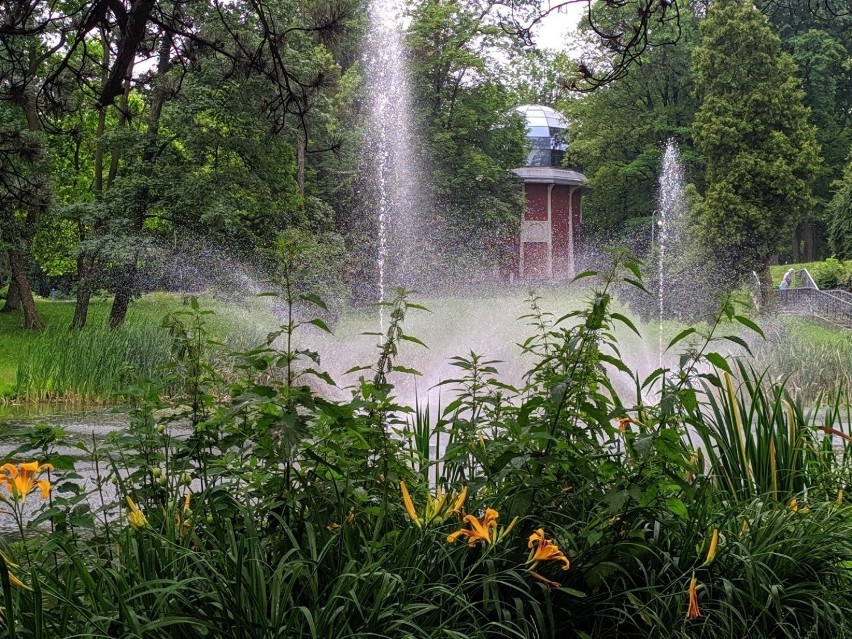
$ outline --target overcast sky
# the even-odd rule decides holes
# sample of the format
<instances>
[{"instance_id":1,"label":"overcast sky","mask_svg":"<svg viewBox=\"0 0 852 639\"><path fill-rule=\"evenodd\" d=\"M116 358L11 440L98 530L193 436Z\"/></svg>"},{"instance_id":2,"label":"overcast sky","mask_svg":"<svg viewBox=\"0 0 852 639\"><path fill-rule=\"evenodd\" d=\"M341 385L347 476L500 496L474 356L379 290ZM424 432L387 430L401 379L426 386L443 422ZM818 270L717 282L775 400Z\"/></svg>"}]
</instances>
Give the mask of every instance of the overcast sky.
<instances>
[{"instance_id":1,"label":"overcast sky","mask_svg":"<svg viewBox=\"0 0 852 639\"><path fill-rule=\"evenodd\" d=\"M568 33L574 29L587 10L587 2L578 2L567 5L561 12L553 12L543 19L535 32L536 47L560 50L566 50L568 46Z\"/></svg>"}]
</instances>

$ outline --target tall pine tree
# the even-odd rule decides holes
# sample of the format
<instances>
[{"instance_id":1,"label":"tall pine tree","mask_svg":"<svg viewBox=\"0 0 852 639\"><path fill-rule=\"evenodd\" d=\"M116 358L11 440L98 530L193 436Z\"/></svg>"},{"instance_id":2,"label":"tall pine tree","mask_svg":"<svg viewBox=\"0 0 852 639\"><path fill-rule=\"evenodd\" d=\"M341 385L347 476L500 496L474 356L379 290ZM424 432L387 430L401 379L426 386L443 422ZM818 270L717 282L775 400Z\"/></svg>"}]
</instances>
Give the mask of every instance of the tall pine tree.
<instances>
[{"instance_id":1,"label":"tall pine tree","mask_svg":"<svg viewBox=\"0 0 852 639\"><path fill-rule=\"evenodd\" d=\"M692 56L700 107L694 122L694 138L698 149L706 158L706 191L697 215L701 242L717 263L720 283L731 289L753 271L759 273L764 287L768 286L768 265L772 256L788 245L796 223L812 203L811 182L819 166L820 155L814 129L808 122L808 114L792 57L782 51L780 39L773 33L764 16L748 0L720 0L712 4L702 25L702 40Z\"/></svg>"}]
</instances>

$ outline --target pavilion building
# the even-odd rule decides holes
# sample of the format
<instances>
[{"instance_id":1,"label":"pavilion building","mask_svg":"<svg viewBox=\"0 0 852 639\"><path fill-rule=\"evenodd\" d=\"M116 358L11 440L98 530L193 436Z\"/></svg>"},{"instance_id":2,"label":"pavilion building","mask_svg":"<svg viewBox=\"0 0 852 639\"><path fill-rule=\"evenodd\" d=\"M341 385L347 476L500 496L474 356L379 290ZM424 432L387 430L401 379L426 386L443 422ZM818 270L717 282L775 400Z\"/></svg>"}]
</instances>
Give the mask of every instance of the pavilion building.
<instances>
[{"instance_id":1,"label":"pavilion building","mask_svg":"<svg viewBox=\"0 0 852 639\"><path fill-rule=\"evenodd\" d=\"M513 170L523 181L525 204L517 246L517 261L510 269L509 279L534 280L564 280L576 275L576 263L580 248L582 221L582 194L590 188L583 173L562 166L562 161L568 146L567 137L568 122L561 114L549 107L540 105L524 105L515 108L525 119L531 147L524 166Z\"/></svg>"}]
</instances>

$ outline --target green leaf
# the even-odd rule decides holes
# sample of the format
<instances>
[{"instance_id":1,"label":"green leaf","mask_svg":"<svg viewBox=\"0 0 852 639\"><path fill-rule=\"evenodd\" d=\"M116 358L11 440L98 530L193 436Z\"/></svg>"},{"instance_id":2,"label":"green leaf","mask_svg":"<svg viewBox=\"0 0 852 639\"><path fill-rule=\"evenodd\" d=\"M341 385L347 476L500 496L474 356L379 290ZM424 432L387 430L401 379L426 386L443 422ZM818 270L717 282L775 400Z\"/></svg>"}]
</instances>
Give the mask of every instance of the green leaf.
<instances>
[{"instance_id":1,"label":"green leaf","mask_svg":"<svg viewBox=\"0 0 852 639\"><path fill-rule=\"evenodd\" d=\"M734 319L754 332L758 334L765 339L764 333L760 327L755 323L749 319L743 316L739 315L735 315Z\"/></svg>"},{"instance_id":2,"label":"green leaf","mask_svg":"<svg viewBox=\"0 0 852 639\"><path fill-rule=\"evenodd\" d=\"M680 332L676 337L671 340L666 349L667 352L673 346L687 337L693 334L698 333L695 328L690 327Z\"/></svg>"},{"instance_id":3,"label":"green leaf","mask_svg":"<svg viewBox=\"0 0 852 639\"><path fill-rule=\"evenodd\" d=\"M400 335L400 339L406 341L414 343L424 347L428 349L427 345L417 338L412 336L406 335L402 334L404 335Z\"/></svg>"},{"instance_id":4,"label":"green leaf","mask_svg":"<svg viewBox=\"0 0 852 639\"><path fill-rule=\"evenodd\" d=\"M309 368L304 370L304 374L311 375L320 379L324 381L329 385L336 386L336 384L329 374L329 373L322 371L318 371L314 369Z\"/></svg>"},{"instance_id":5,"label":"green leaf","mask_svg":"<svg viewBox=\"0 0 852 639\"><path fill-rule=\"evenodd\" d=\"M612 319L623 323L638 336L641 338L642 336L631 320L625 316L619 313L612 313L611 315Z\"/></svg>"},{"instance_id":6,"label":"green leaf","mask_svg":"<svg viewBox=\"0 0 852 639\"><path fill-rule=\"evenodd\" d=\"M646 293L650 294L650 293L641 281L635 279L629 278L623 278L623 281L640 290Z\"/></svg>"},{"instance_id":7,"label":"green leaf","mask_svg":"<svg viewBox=\"0 0 852 639\"><path fill-rule=\"evenodd\" d=\"M308 321L307 323L316 326L322 330L330 334L333 334L331 330L324 321L318 318L315 318Z\"/></svg>"},{"instance_id":8,"label":"green leaf","mask_svg":"<svg viewBox=\"0 0 852 639\"><path fill-rule=\"evenodd\" d=\"M402 366L398 365L394 365L391 370L397 372L421 376L423 374L415 369Z\"/></svg>"},{"instance_id":9,"label":"green leaf","mask_svg":"<svg viewBox=\"0 0 852 639\"><path fill-rule=\"evenodd\" d=\"M576 275L571 281L571 283L577 282L577 281L585 278L597 276L598 272L593 270L586 270Z\"/></svg>"},{"instance_id":10,"label":"green leaf","mask_svg":"<svg viewBox=\"0 0 852 639\"><path fill-rule=\"evenodd\" d=\"M598 356L601 361L609 364L613 366L619 370L629 375L633 375L631 369L619 359L603 353L599 353Z\"/></svg>"},{"instance_id":11,"label":"green leaf","mask_svg":"<svg viewBox=\"0 0 852 639\"><path fill-rule=\"evenodd\" d=\"M670 512L679 517L685 520L689 518L688 511L683 501L675 497L671 497L666 500L666 505Z\"/></svg>"},{"instance_id":12,"label":"green leaf","mask_svg":"<svg viewBox=\"0 0 852 639\"><path fill-rule=\"evenodd\" d=\"M625 267L631 271L637 280L641 280L642 276L641 275L641 271L639 266L636 262L630 261L624 263Z\"/></svg>"},{"instance_id":13,"label":"green leaf","mask_svg":"<svg viewBox=\"0 0 852 639\"><path fill-rule=\"evenodd\" d=\"M698 409L698 402L695 390L690 388L685 388L680 391L680 400L686 409L693 412Z\"/></svg>"},{"instance_id":14,"label":"green leaf","mask_svg":"<svg viewBox=\"0 0 852 639\"><path fill-rule=\"evenodd\" d=\"M714 352L710 352L705 354L705 358L712 364L717 368L729 373L729 374L733 374L727 361L723 356L718 353Z\"/></svg>"},{"instance_id":15,"label":"green leaf","mask_svg":"<svg viewBox=\"0 0 852 639\"><path fill-rule=\"evenodd\" d=\"M740 346L750 355L752 354L750 348L746 342L741 338L737 336L731 335L727 335L723 338L734 343Z\"/></svg>"},{"instance_id":16,"label":"green leaf","mask_svg":"<svg viewBox=\"0 0 852 639\"><path fill-rule=\"evenodd\" d=\"M358 366L355 366L345 371L344 374L349 374L355 372L367 370L371 370L371 366L367 365L362 365Z\"/></svg>"},{"instance_id":17,"label":"green leaf","mask_svg":"<svg viewBox=\"0 0 852 639\"><path fill-rule=\"evenodd\" d=\"M310 302L322 309L328 312L328 308L325 302L318 296L314 294L308 293L304 293L299 295L299 299Z\"/></svg>"}]
</instances>

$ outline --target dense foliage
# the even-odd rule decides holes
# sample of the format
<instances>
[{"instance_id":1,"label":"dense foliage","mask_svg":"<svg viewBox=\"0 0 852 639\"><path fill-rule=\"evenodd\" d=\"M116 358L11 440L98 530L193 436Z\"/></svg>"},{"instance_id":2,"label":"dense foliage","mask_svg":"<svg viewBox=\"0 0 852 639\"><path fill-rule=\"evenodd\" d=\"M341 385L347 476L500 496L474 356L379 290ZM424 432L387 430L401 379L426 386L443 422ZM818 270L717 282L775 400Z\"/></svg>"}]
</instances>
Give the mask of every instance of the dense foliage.
<instances>
[{"instance_id":1,"label":"dense foliage","mask_svg":"<svg viewBox=\"0 0 852 639\"><path fill-rule=\"evenodd\" d=\"M394 380L413 373L397 357L407 317L420 308L399 291L374 364L364 366L348 400L333 401L311 389L332 381L298 345L303 322L291 318L260 347L236 355L237 376L229 386L205 362L207 313L195 303L170 317L173 359L158 381L139 379L123 390L132 408L128 428L107 441L96 439L76 446L89 462L94 483L86 487L63 446L65 433L45 426L22 434L24 441L0 472L0 495L19 531L2 541L0 577L4 607L0 636L293 637L557 637L692 637L825 637L848 633L852 520L845 499L849 434L839 397L808 411L779 384L718 353L722 340L745 344L734 327L761 331L728 303L703 338L691 329L676 337L669 348L688 343L679 368L641 379L621 361L613 332L617 325L632 329L631 320L611 310L613 282L639 274L629 260L605 274L585 309L554 319L533 296L528 321L534 333L522 346L531 366L521 389L501 382L496 363L475 354L454 359L457 376L443 382L454 398L437 414L405 407L394 397ZM310 301L285 278L279 291L285 304ZM616 393L623 381L634 386L633 393ZM24 505L44 500L36 515Z\"/></svg>"},{"instance_id":2,"label":"dense foliage","mask_svg":"<svg viewBox=\"0 0 852 639\"><path fill-rule=\"evenodd\" d=\"M720 275L731 287L751 271L764 272L772 255L780 251L788 240L802 214L811 203L810 183L819 161L815 130L810 124L792 59L781 51L781 40L772 33L762 14L750 4L736 0L723 0L712 5L702 25L702 40L694 52L697 88L701 103L694 122L696 145L707 161L706 188L697 216L700 235L710 257L716 259Z\"/></svg>"},{"instance_id":3,"label":"dense foliage","mask_svg":"<svg viewBox=\"0 0 852 639\"><path fill-rule=\"evenodd\" d=\"M751 176L763 163L765 178L778 187L795 184L780 201L781 192L748 186L751 200L749 217L765 230L748 229L748 238L758 251L785 261L810 261L842 250L826 224L840 229L847 219L831 201L840 191L850 146L848 73L850 12L838 2L818 3L765 0L750 14L737 12L752 9L752 3L679 2L679 22L654 29L661 43L652 43L624 79L581 100L565 100L560 104L575 117L568 160L584 169L596 189L584 199L586 227L598 238L617 238L643 251L649 239L650 218L656 207L656 190L664 141L671 137L679 144L687 177L697 193L715 199L714 190L728 195L739 180L722 186L722 174L736 170L731 162L736 145L758 155L741 168ZM738 244L739 215L713 204L706 212L719 228L695 225L696 244L722 251L730 247L713 244L723 236ZM611 58L604 40L588 22L581 24L580 36L588 66L605 66ZM723 267L733 263L741 273L763 266L751 260L752 247L742 247L745 254L723 257ZM597 22L623 20L621 3L597 3ZM738 50L735 45L744 34L750 24L755 47ZM763 71L755 68L762 45L774 47ZM718 60L709 73L705 67L711 61L700 50L717 52ZM711 107L724 126L708 129ZM805 131L804 120L814 128L804 141L792 139ZM776 168L766 155L774 145L773 157L786 156ZM731 146L710 145L714 138ZM779 49L790 55L782 64ZM663 44L678 34L677 44ZM749 97L760 96L762 107ZM795 167L794 175L779 176ZM781 139L792 140L784 150ZM776 115L769 113L775 101ZM770 29L780 40L770 38Z\"/></svg>"}]
</instances>

